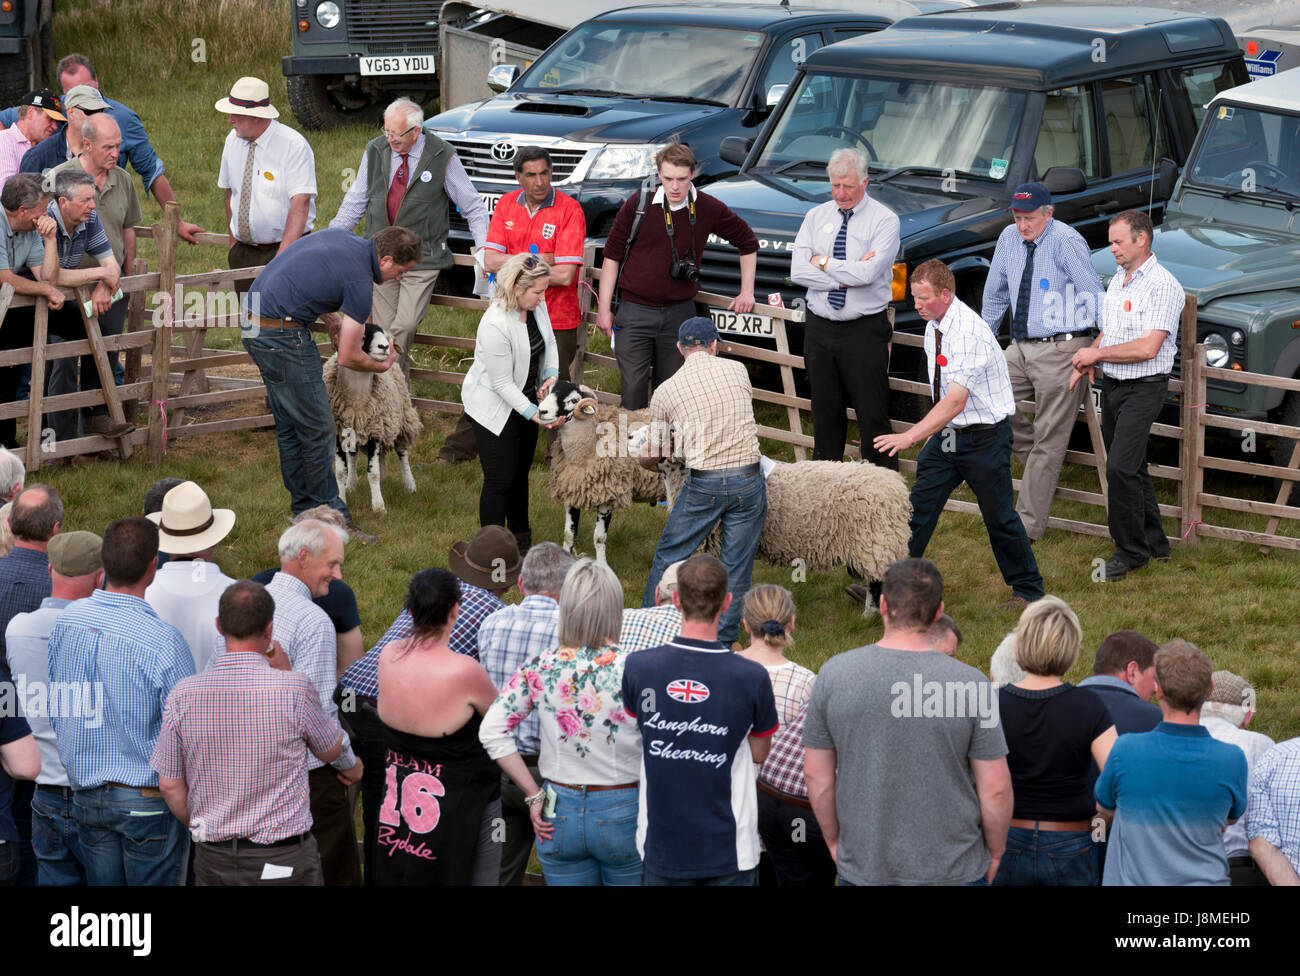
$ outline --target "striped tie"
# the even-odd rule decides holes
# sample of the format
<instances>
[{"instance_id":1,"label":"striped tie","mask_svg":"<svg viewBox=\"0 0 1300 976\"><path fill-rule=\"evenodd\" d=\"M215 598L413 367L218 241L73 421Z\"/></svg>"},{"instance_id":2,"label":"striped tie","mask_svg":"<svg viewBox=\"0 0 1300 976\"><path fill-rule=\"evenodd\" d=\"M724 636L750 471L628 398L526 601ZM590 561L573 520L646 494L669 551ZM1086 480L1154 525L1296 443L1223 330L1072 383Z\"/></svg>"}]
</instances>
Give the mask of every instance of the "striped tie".
<instances>
[{"instance_id":1,"label":"striped tie","mask_svg":"<svg viewBox=\"0 0 1300 976\"><path fill-rule=\"evenodd\" d=\"M1028 337L1027 324L1028 320L1033 272L1033 259L1036 243L1031 241L1025 241L1026 253L1024 267L1019 285L1014 313L1012 319L1012 336L1014 341L1023 341Z\"/></svg>"},{"instance_id":2,"label":"striped tie","mask_svg":"<svg viewBox=\"0 0 1300 976\"><path fill-rule=\"evenodd\" d=\"M846 247L848 222L853 215L854 210L841 210L842 223L834 242L831 257L837 260L847 260L847 255ZM838 310L845 308L846 298L846 289L838 288L828 292L828 303L831 308Z\"/></svg>"}]
</instances>

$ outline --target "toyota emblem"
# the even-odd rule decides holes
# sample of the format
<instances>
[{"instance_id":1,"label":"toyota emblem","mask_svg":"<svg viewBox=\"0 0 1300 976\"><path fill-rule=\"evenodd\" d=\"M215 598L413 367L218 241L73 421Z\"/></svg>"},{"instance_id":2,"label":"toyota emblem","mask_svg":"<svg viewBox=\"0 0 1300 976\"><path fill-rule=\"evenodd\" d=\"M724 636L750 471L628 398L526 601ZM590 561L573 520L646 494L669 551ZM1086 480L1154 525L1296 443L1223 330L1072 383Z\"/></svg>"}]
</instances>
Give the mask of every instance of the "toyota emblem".
<instances>
[{"instance_id":1,"label":"toyota emblem","mask_svg":"<svg viewBox=\"0 0 1300 976\"><path fill-rule=\"evenodd\" d=\"M506 140L502 140L493 144L491 150L493 158L501 162L509 162L516 156L516 148L512 141Z\"/></svg>"}]
</instances>

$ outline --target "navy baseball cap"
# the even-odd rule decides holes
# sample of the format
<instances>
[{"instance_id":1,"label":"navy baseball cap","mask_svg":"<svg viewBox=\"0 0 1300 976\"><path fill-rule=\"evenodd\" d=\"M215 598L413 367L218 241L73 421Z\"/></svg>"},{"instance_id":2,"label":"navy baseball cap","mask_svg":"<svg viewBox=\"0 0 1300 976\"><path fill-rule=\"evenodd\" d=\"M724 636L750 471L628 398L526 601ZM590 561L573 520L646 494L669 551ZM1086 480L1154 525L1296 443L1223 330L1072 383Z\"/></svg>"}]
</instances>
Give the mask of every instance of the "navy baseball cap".
<instances>
[{"instance_id":1,"label":"navy baseball cap","mask_svg":"<svg viewBox=\"0 0 1300 976\"><path fill-rule=\"evenodd\" d=\"M678 337L678 343L683 346L706 345L719 340L720 336L711 318L703 316L698 316L687 319L679 328Z\"/></svg>"},{"instance_id":2,"label":"navy baseball cap","mask_svg":"<svg viewBox=\"0 0 1300 976\"><path fill-rule=\"evenodd\" d=\"M1030 182L1019 185L1014 192L1009 211L1032 211L1044 206L1052 206L1052 199L1050 193L1042 182Z\"/></svg>"}]
</instances>

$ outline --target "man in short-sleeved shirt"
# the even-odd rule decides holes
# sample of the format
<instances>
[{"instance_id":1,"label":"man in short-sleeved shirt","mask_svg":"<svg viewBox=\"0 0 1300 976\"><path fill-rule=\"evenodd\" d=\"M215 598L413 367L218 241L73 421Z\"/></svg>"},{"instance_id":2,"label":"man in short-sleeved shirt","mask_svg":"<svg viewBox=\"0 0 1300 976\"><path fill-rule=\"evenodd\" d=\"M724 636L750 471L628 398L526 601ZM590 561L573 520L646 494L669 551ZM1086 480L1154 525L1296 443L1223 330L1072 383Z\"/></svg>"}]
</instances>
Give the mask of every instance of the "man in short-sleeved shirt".
<instances>
[{"instance_id":1,"label":"man in short-sleeved shirt","mask_svg":"<svg viewBox=\"0 0 1300 976\"><path fill-rule=\"evenodd\" d=\"M993 877L1003 853L1013 808L1007 752L992 685L979 671L932 648L928 630L943 612L942 579L930 561L911 557L894 564L885 575L879 607L886 631L878 644L849 650L830 659L819 672L808 708L804 733L806 783L813 809L838 868L841 884L968 884Z\"/></svg>"},{"instance_id":2,"label":"man in short-sleeved shirt","mask_svg":"<svg viewBox=\"0 0 1300 976\"><path fill-rule=\"evenodd\" d=\"M674 602L684 613L682 634L664 646L640 651L626 659L621 700L634 711L644 741L637 843L643 858L646 884L755 884L759 850L754 763L764 760L779 721L767 669L732 653L717 637L718 619L732 600L726 589L726 568L713 556L696 555L680 568Z\"/></svg>"}]
</instances>

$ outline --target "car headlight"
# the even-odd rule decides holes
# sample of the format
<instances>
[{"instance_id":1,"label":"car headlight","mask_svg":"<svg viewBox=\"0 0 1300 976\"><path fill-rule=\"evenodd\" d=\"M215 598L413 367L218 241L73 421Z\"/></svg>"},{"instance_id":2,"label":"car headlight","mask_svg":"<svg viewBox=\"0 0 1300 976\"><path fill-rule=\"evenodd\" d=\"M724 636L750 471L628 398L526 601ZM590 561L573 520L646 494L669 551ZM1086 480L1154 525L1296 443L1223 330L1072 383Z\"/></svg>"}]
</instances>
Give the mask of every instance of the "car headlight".
<instances>
[{"instance_id":1,"label":"car headlight","mask_svg":"<svg viewBox=\"0 0 1300 976\"><path fill-rule=\"evenodd\" d=\"M315 16L317 21L321 27L328 29L335 27L340 21L340 9L337 3L331 2L325 2L320 4L316 7Z\"/></svg>"},{"instance_id":2,"label":"car headlight","mask_svg":"<svg viewBox=\"0 0 1300 976\"><path fill-rule=\"evenodd\" d=\"M643 179L656 171L654 157L663 148L663 144L649 144L645 145L616 145L608 146L601 150L593 162L587 174L587 179L611 179L620 180Z\"/></svg>"},{"instance_id":3,"label":"car headlight","mask_svg":"<svg viewBox=\"0 0 1300 976\"><path fill-rule=\"evenodd\" d=\"M1206 348L1206 362L1210 367L1219 368L1226 368L1230 360L1230 354L1227 340L1219 333L1209 333L1201 340Z\"/></svg>"}]
</instances>

